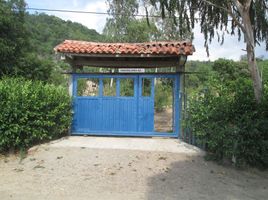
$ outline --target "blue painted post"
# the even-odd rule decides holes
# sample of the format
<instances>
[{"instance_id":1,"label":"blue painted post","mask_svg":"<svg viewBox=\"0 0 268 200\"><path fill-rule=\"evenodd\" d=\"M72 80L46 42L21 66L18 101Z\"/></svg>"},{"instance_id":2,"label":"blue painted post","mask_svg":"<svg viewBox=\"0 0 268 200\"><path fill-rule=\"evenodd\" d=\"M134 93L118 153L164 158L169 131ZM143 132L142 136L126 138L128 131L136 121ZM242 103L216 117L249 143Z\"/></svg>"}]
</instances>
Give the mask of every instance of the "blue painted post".
<instances>
[{"instance_id":1,"label":"blue painted post","mask_svg":"<svg viewBox=\"0 0 268 200\"><path fill-rule=\"evenodd\" d=\"M179 72L176 76L176 107L175 105L176 112L175 110L176 116L176 121L178 125L177 126L177 130L176 128L177 133L177 137L180 138L181 130L181 120L180 122L181 116L181 94L180 87L181 89L180 84L180 78L181 76Z\"/></svg>"}]
</instances>

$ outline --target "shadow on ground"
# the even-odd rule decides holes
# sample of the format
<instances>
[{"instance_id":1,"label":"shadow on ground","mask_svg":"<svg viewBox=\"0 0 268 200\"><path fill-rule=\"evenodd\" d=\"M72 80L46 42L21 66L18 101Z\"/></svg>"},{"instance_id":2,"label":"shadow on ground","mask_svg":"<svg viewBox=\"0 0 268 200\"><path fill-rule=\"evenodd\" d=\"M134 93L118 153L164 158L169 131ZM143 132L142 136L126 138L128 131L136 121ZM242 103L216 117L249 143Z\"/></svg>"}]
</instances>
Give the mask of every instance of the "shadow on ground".
<instances>
[{"instance_id":1,"label":"shadow on ground","mask_svg":"<svg viewBox=\"0 0 268 200\"><path fill-rule=\"evenodd\" d=\"M268 192L267 187L268 183L267 174L263 177L263 173L240 171L230 168L223 167L211 162L204 161L203 157L188 157L188 159L171 163L164 172L160 173L149 178L147 184L148 188L146 200L157 200L200 199L210 199L243 200L256 199L261 200L267 199Z\"/></svg>"}]
</instances>

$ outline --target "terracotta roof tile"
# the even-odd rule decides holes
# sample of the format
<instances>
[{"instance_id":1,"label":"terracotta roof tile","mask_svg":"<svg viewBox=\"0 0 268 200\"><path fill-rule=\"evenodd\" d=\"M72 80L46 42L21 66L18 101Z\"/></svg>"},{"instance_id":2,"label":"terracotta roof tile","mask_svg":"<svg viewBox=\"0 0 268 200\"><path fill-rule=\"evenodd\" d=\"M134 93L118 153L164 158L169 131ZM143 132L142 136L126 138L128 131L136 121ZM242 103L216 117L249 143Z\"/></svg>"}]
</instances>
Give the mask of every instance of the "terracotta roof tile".
<instances>
[{"instance_id":1,"label":"terracotta roof tile","mask_svg":"<svg viewBox=\"0 0 268 200\"><path fill-rule=\"evenodd\" d=\"M89 54L132 54L139 55L143 54L164 55L192 55L195 50L193 45L189 42L184 42L186 41L180 42L176 41L166 42L159 42L137 43L101 43L82 41L70 40L66 40L54 48L55 51L61 53Z\"/></svg>"}]
</instances>

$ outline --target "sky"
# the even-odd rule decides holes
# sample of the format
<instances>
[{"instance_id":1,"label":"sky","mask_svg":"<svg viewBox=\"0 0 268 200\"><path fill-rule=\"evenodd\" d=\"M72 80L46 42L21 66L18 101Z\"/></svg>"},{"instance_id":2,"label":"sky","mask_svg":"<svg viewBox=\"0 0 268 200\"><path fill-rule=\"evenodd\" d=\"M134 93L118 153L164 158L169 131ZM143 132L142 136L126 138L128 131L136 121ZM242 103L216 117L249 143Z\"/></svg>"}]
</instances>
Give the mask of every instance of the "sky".
<instances>
[{"instance_id":1,"label":"sky","mask_svg":"<svg viewBox=\"0 0 268 200\"><path fill-rule=\"evenodd\" d=\"M204 39L202 33L200 33L200 26L197 25L194 31L194 37L193 44L196 50L193 55L188 58L190 60L199 60L206 61L208 60L213 61L219 58L224 58L228 59L239 60L241 55L246 54L245 49L245 44L243 43L243 39L239 42L236 36L230 36L226 34L223 46L219 44L216 39L211 43L209 48L210 54L208 58L204 46ZM107 12L108 6L105 0L26 0L27 7L34 8L58 9L75 10L84 11L103 12ZM85 14L75 13L48 12L46 13L50 15L54 15L61 18L65 20L69 20L80 23L91 29L95 29L101 34L108 15ZM256 46L256 56L259 57L263 56L268 59L268 53L265 49L265 45L261 43L261 46ZM32 13L35 11L30 11L28 12Z\"/></svg>"}]
</instances>

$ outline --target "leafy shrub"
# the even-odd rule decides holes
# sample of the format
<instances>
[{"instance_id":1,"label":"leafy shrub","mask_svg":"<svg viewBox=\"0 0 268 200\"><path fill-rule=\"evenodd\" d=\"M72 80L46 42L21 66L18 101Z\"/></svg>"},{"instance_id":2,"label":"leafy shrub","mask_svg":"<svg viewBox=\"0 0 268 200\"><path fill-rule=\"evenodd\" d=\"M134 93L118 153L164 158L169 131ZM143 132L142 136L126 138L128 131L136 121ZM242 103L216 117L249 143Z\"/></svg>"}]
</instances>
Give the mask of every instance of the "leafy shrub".
<instances>
[{"instance_id":1,"label":"leafy shrub","mask_svg":"<svg viewBox=\"0 0 268 200\"><path fill-rule=\"evenodd\" d=\"M155 108L157 112L163 111L164 110L166 105L167 105L167 96L165 88L160 84L156 84L155 89Z\"/></svg>"},{"instance_id":2,"label":"leafy shrub","mask_svg":"<svg viewBox=\"0 0 268 200\"><path fill-rule=\"evenodd\" d=\"M217 96L213 91L209 90L202 94L198 94L191 102L190 115L191 113L191 126L194 133L197 138L201 143L205 143L208 151L213 153L213 157L217 160L236 158L236 163L239 165L246 164L255 165L268 166L268 140L267 136L268 130L268 103L267 98L263 100L262 104L257 106L254 100L251 82L250 84L248 80L238 80L236 83L237 91L232 92L226 89L218 90ZM268 93L267 88L265 93Z\"/></svg>"},{"instance_id":3,"label":"leafy shrub","mask_svg":"<svg viewBox=\"0 0 268 200\"><path fill-rule=\"evenodd\" d=\"M19 60L19 65L15 67L14 66L14 70L13 74L27 78L27 79L36 80L46 81L50 79L55 63L53 63L53 61L49 59L39 57L37 54L33 53L28 53L24 55L24 57ZM9 74L12 75L12 74L13 73Z\"/></svg>"},{"instance_id":4,"label":"leafy shrub","mask_svg":"<svg viewBox=\"0 0 268 200\"><path fill-rule=\"evenodd\" d=\"M166 82L162 81L164 79L160 79L162 80L158 82L155 84L155 108L157 112L160 112L166 109L168 106L172 105L172 97L173 99L172 90L173 89L172 86L173 82L169 83L164 83ZM168 78L167 80L169 81Z\"/></svg>"},{"instance_id":5,"label":"leafy shrub","mask_svg":"<svg viewBox=\"0 0 268 200\"><path fill-rule=\"evenodd\" d=\"M3 78L0 82L0 106L1 110L0 115L0 151L7 151L10 149L23 149L35 144L56 138L66 134L69 128L71 117L71 100L64 88L42 83L38 81L31 81L20 78Z\"/></svg>"},{"instance_id":6,"label":"leafy shrub","mask_svg":"<svg viewBox=\"0 0 268 200\"><path fill-rule=\"evenodd\" d=\"M120 82L120 96L134 96L134 80L130 78L123 78L125 79L121 79Z\"/></svg>"},{"instance_id":7,"label":"leafy shrub","mask_svg":"<svg viewBox=\"0 0 268 200\"><path fill-rule=\"evenodd\" d=\"M228 74L229 77L222 75L218 76L213 76L207 83L207 89L196 93L192 98L189 109L190 116L190 126L199 143L205 144L206 149L215 160L233 160L238 166L247 165L264 167L268 167L268 89L266 84L264 88L264 97L262 103L258 105L255 101L252 84L252 80L241 74L233 75L235 74Z\"/></svg>"}]
</instances>

